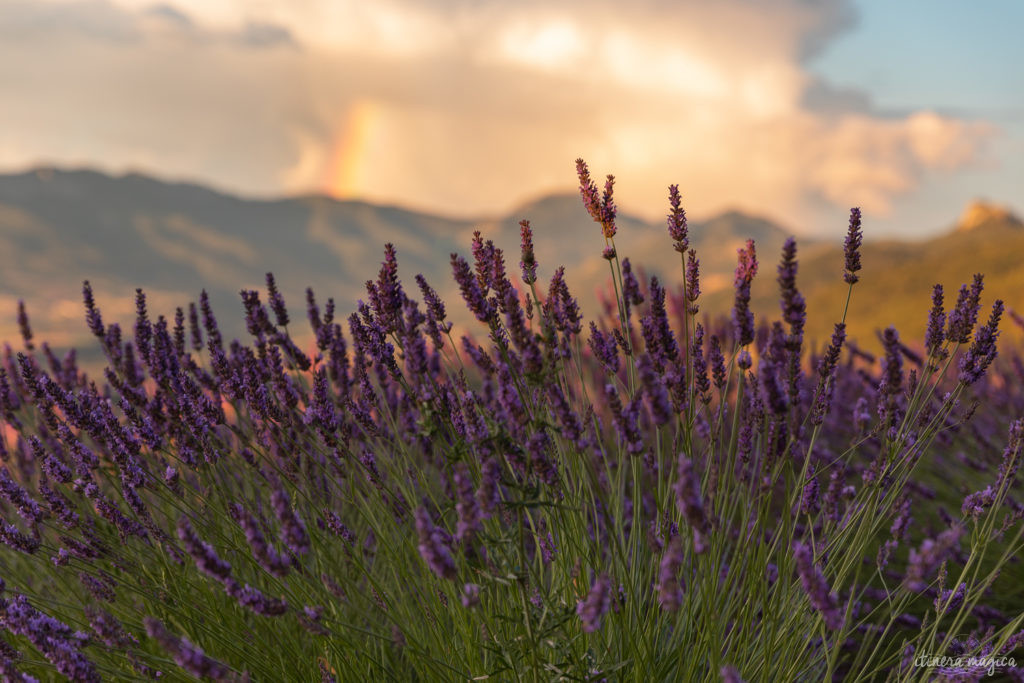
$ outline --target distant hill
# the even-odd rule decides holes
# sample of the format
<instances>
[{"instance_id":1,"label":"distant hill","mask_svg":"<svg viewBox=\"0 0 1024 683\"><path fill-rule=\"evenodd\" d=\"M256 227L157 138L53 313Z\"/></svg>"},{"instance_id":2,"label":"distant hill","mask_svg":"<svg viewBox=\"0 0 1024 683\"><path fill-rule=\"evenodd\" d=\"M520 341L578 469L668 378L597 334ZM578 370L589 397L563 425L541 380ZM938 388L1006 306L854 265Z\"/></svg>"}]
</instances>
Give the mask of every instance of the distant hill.
<instances>
[{"instance_id":1,"label":"distant hill","mask_svg":"<svg viewBox=\"0 0 1024 683\"><path fill-rule=\"evenodd\" d=\"M93 171L44 168L0 176L0 339L17 342L16 300L26 300L38 342L47 338L57 349L76 344L83 352L95 348L85 327L80 295L82 280L91 280L105 319L131 325L136 286L147 290L152 315L173 316L175 306L186 307L205 287L228 336L245 336L239 289L262 288L266 271L273 271L292 311L298 333L305 333L304 290L312 285L321 303L332 296L344 318L365 295L365 281L376 277L386 241L397 245L401 278L412 298L420 298L413 277L420 272L445 296L451 318L471 324L452 279L448 256L454 251L469 257L471 234L478 229L505 251L509 272L519 270L519 220L532 221L541 282L547 282L557 265L565 265L567 281L589 317L599 312L595 290L608 286L608 263L599 257L604 241L575 193L541 197L502 216L457 220L389 206L311 196L267 200L238 198L194 184L170 183L135 173L116 177ZM866 242L863 277L854 294L849 320L852 334L870 343L875 329L895 322L910 339L921 335L932 282L943 282L952 301L957 287L976 271L987 272L990 292L1001 292L1009 305L1023 310L1024 273L1017 265L1024 242L1024 227L1013 215L987 204L966 214L958 229L924 243ZM732 211L690 226L690 240L701 261L703 311L728 314L736 250L749 238L755 239L762 268L754 287L756 312L777 316L775 265L788 230L765 219ZM826 339L845 299L839 243L801 240L799 282L809 301L811 338ZM649 274L676 284L681 279L681 264L663 224L619 213L618 251Z\"/></svg>"},{"instance_id":2,"label":"distant hill","mask_svg":"<svg viewBox=\"0 0 1024 683\"><path fill-rule=\"evenodd\" d=\"M452 281L449 256L454 251L469 257L471 235L476 228L506 251L510 273L518 269L521 219L531 219L542 281L549 279L558 263L566 266L568 282L589 312L596 311L594 291L607 280L607 263L599 257L604 241L576 194L545 196L496 219L456 220L393 207L313 196L268 200L242 199L192 184L170 183L134 173L116 177L93 171L42 168L18 174L0 175L0 339L17 340L15 313L18 298L27 302L37 340L47 339L56 347L76 345L93 348L85 326L80 295L82 280L90 279L105 317L129 325L133 318L135 287L146 289L153 315L173 316L175 306L186 307L205 287L228 335L244 336L239 289L262 288L266 271L273 271L296 319L303 318L305 287L312 286L321 301L334 296L341 316L353 310L358 299L365 297L365 281L376 277L386 241L397 245L402 279L413 298L420 298L413 277L422 272L433 286L447 296L449 314L458 321L470 322ZM780 244L785 232L767 222L732 213L692 228L694 242L709 261L730 269L741 234L763 235ZM620 251L653 272L675 277L679 267L664 225L653 225L629 214L620 214Z\"/></svg>"},{"instance_id":3,"label":"distant hill","mask_svg":"<svg viewBox=\"0 0 1024 683\"><path fill-rule=\"evenodd\" d=\"M35 327L58 344L79 343L86 338L80 295L82 280L91 280L106 318L131 322L135 287L143 287L149 295L154 312L172 316L175 306L186 306L205 287L229 334L243 334L239 289L263 287L265 272L273 270L297 318L302 318L305 286L313 286L321 298L336 297L340 312L351 310L365 280L375 276L386 241L399 244L403 276L411 278L418 272L437 274L439 255L463 247L458 240L468 223L385 206L313 196L268 201L237 198L194 185L167 183L136 174L114 177L91 171L44 170L0 177L0 309L3 313L3 337L10 340L16 299L25 298Z\"/></svg>"},{"instance_id":4,"label":"distant hill","mask_svg":"<svg viewBox=\"0 0 1024 683\"><path fill-rule=\"evenodd\" d=\"M866 240L863 246L861 279L853 289L847 321L849 335L863 347L875 351L881 349L875 332L893 324L904 340L913 343L923 339L934 284L943 284L946 310L955 303L960 285L971 282L974 272L985 275L984 309L979 317L984 322L993 299L1002 298L1007 306L1019 312L1024 310L1024 272L1020 257L1024 244L1024 223L1010 212L980 202L968 207L958 223L949 231L927 240L911 242ZM844 257L841 245L799 245L800 262L798 284L807 299L808 315L807 337L821 347L830 339L834 323L841 319L849 288L843 280ZM755 313L778 317L779 309L775 267L778 257L773 253L774 261L762 256L762 270L753 287ZM709 310L728 310L731 292L720 292L704 301ZM1023 331L1005 315L1000 327L1004 338L1021 339Z\"/></svg>"},{"instance_id":5,"label":"distant hill","mask_svg":"<svg viewBox=\"0 0 1024 683\"><path fill-rule=\"evenodd\" d=\"M971 231L1005 227L1020 229L1024 229L1024 223L1006 207L983 200L976 200L967 206L957 222L954 229L958 231Z\"/></svg>"}]
</instances>

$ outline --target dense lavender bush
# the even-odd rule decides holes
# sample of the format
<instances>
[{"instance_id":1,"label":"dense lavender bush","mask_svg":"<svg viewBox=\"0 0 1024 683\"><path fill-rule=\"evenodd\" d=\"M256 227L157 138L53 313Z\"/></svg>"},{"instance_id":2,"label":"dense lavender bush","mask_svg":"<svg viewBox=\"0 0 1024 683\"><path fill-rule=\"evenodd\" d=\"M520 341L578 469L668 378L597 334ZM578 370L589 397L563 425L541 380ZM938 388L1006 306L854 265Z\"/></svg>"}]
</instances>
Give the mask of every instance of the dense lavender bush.
<instances>
[{"instance_id":1,"label":"dense lavender bush","mask_svg":"<svg viewBox=\"0 0 1024 683\"><path fill-rule=\"evenodd\" d=\"M1024 508L1013 498L1024 436L1024 366L994 363L1002 303L978 326L983 280L979 274L948 310L937 285L920 353L891 328L882 333L885 354L878 359L847 342L844 311L829 344L818 353L807 346L795 240L786 241L779 264L780 321L757 323L750 307L750 282L766 267L752 240L739 251L732 314L700 316L700 273L677 187L669 188L668 236L680 256L680 286L644 278L618 251L612 175L600 191L583 160L577 161L583 203L600 228L615 294L607 316L585 325L560 267L542 290L529 222L523 221L519 271L510 273L504 251L477 233L468 258L451 254L454 279L487 338L455 337L443 302L421 275L415 300L398 279L397 250L388 244L379 276L347 321L307 292L307 315L316 343L306 351L291 337L289 312L270 274L265 302L256 290L241 293L250 341L225 343L204 292L197 305L152 320L142 291L131 331L105 320L85 283L86 320L108 360L100 382L33 341L27 313L19 306L24 351L6 347L0 378L0 668L5 680L185 678L224 680L776 680L975 679L1008 663L1024 638L1024 596L1012 590ZM861 218L852 209L842 276L852 292L860 276ZM993 407L969 421L978 400Z\"/></svg>"}]
</instances>

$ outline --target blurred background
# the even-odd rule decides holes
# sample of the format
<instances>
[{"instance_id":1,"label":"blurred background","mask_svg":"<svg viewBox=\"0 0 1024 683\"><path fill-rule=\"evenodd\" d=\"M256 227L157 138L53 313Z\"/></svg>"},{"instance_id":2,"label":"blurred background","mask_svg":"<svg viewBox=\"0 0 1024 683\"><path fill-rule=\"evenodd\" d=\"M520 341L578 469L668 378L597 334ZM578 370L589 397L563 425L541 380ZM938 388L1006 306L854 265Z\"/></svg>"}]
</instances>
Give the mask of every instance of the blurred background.
<instances>
[{"instance_id":1,"label":"blurred background","mask_svg":"<svg viewBox=\"0 0 1024 683\"><path fill-rule=\"evenodd\" d=\"M986 272L987 296L1024 310L1024 194L1024 3L1016 1L761 0L609 2L503 2L483 0L172 0L0 0L0 337L18 348L17 301L25 300L37 338L62 351L72 344L92 350L81 304L81 280L91 280L106 321L132 322L135 287L147 290L152 314L172 315L206 288L228 335L245 335L239 289L261 288L266 271L274 271L302 337L305 287L349 313L380 265L385 241L395 242L407 293L419 299L412 277L421 272L447 299L452 317L466 319L452 283L449 253L467 254L474 229L504 248L512 272L519 259L519 220L533 223L542 280L565 264L568 284L591 315L600 309L594 292L608 282L600 232L580 204L573 160L583 156L596 179L615 173L620 220L618 254L673 283L681 276L665 227L668 184L679 183L704 275L704 313L728 313L736 247L754 237L762 264L755 291L760 312L775 314L775 263L785 235L798 235L811 341L824 345L845 299L840 247L851 206L862 207L867 246L851 309L851 334L864 347L875 347L875 330L895 323L906 340L922 337L933 283L945 285L949 304L973 272Z\"/></svg>"}]
</instances>

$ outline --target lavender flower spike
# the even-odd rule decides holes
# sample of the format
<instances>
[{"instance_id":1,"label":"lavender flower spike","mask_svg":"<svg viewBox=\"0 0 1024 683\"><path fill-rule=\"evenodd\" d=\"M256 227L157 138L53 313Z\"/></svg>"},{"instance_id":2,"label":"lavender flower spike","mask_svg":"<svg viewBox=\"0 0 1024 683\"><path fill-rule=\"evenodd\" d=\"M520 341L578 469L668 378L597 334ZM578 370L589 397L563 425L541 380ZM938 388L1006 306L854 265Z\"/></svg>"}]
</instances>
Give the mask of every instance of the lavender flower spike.
<instances>
[{"instance_id":1,"label":"lavender flower spike","mask_svg":"<svg viewBox=\"0 0 1024 683\"><path fill-rule=\"evenodd\" d=\"M683 590L679 572L683 564L684 556L682 544L679 535L674 535L665 551L660 564L658 585L659 599L662 609L673 611L678 610L682 603L683 597Z\"/></svg>"},{"instance_id":2,"label":"lavender flower spike","mask_svg":"<svg viewBox=\"0 0 1024 683\"><path fill-rule=\"evenodd\" d=\"M853 207L850 212L849 228L844 247L845 255L845 264L844 280L851 285L855 284L860 278L855 273L861 269L860 252L863 236L861 230L861 210L857 207Z\"/></svg>"},{"instance_id":3,"label":"lavender flower spike","mask_svg":"<svg viewBox=\"0 0 1024 683\"><path fill-rule=\"evenodd\" d=\"M617 231L615 220L617 210L612 198L614 182L614 176L610 175L607 176L603 195L599 196L597 186L591 179L587 164L581 159L576 159L576 166L580 184L580 191L584 205L594 221L601 224L603 236L607 239L613 238Z\"/></svg>"},{"instance_id":4,"label":"lavender flower spike","mask_svg":"<svg viewBox=\"0 0 1024 683\"><path fill-rule=\"evenodd\" d=\"M793 548L793 553L801 583L814 608L819 611L824 619L826 627L833 631L842 627L844 619L843 615L838 606L838 597L836 593L830 591L826 580L819 568L814 565L811 548L807 545L797 541Z\"/></svg>"},{"instance_id":5,"label":"lavender flower spike","mask_svg":"<svg viewBox=\"0 0 1024 683\"><path fill-rule=\"evenodd\" d=\"M434 526L426 509L420 506L415 513L416 527L420 541L418 547L420 554L434 573L445 579L454 580L457 575L457 568L450 551L444 541L444 536L441 530Z\"/></svg>"},{"instance_id":6,"label":"lavender flower spike","mask_svg":"<svg viewBox=\"0 0 1024 683\"><path fill-rule=\"evenodd\" d=\"M974 341L966 353L960 358L959 365L960 371L959 380L965 384L972 384L980 379L997 355L996 342L998 335L998 325L1003 311L1004 305L1002 300L996 300L993 305L992 311L988 322L980 327L976 332Z\"/></svg>"},{"instance_id":7,"label":"lavender flower spike","mask_svg":"<svg viewBox=\"0 0 1024 683\"><path fill-rule=\"evenodd\" d=\"M678 461L677 480L674 486L678 506L685 519L698 533L705 534L710 530L710 524L705 513L699 487L699 481L694 472L692 460L683 453L680 453Z\"/></svg>"},{"instance_id":8,"label":"lavender flower spike","mask_svg":"<svg viewBox=\"0 0 1024 683\"><path fill-rule=\"evenodd\" d=\"M754 241L748 240L745 247L738 250L739 257L734 279L735 295L735 302L732 314L732 319L737 346L746 346L754 340L754 316L749 307L751 292L751 284L757 272L757 262Z\"/></svg>"},{"instance_id":9,"label":"lavender flower spike","mask_svg":"<svg viewBox=\"0 0 1024 683\"><path fill-rule=\"evenodd\" d=\"M721 668L720 673L722 683L743 683L743 680L737 670L733 666L726 665Z\"/></svg>"},{"instance_id":10,"label":"lavender flower spike","mask_svg":"<svg viewBox=\"0 0 1024 683\"><path fill-rule=\"evenodd\" d=\"M669 185L669 198L671 210L667 218L668 229L671 237L675 243L674 248L681 253L685 253L688 248L688 237L687 220L685 211L681 206L681 200L677 184Z\"/></svg>"},{"instance_id":11,"label":"lavender flower spike","mask_svg":"<svg viewBox=\"0 0 1024 683\"><path fill-rule=\"evenodd\" d=\"M231 565L219 557L211 545L201 540L187 518L183 516L179 520L177 527L177 535L184 544L186 550L195 561L198 568L204 573L223 582L231 579Z\"/></svg>"},{"instance_id":12,"label":"lavender flower spike","mask_svg":"<svg viewBox=\"0 0 1024 683\"><path fill-rule=\"evenodd\" d=\"M193 644L187 638L179 638L167 631L162 622L147 616L144 621L148 635L156 640L167 652L173 656L176 663L191 674L197 677L207 677L217 680L224 680L229 677L230 671L227 666L210 658L204 654L203 650Z\"/></svg>"},{"instance_id":13,"label":"lavender flower spike","mask_svg":"<svg viewBox=\"0 0 1024 683\"><path fill-rule=\"evenodd\" d=\"M290 499L281 482L275 478L272 482L271 505L282 526L283 539L288 548L298 556L310 551L310 541L305 524L292 508Z\"/></svg>"},{"instance_id":14,"label":"lavender flower spike","mask_svg":"<svg viewBox=\"0 0 1024 683\"><path fill-rule=\"evenodd\" d=\"M535 259L531 228L529 220L524 220L520 222L521 232L521 260L520 265L522 272L522 280L528 285L533 284L537 279L537 263Z\"/></svg>"},{"instance_id":15,"label":"lavender flower spike","mask_svg":"<svg viewBox=\"0 0 1024 683\"><path fill-rule=\"evenodd\" d=\"M925 335L925 343L926 351L936 362L945 359L945 354L941 352L942 345L945 340L944 328L946 319L946 315L943 309L943 286L935 283L932 296L933 306L929 314L928 323Z\"/></svg>"},{"instance_id":16,"label":"lavender flower spike","mask_svg":"<svg viewBox=\"0 0 1024 683\"><path fill-rule=\"evenodd\" d=\"M0 600L0 624L13 634L23 636L53 664L57 671L73 681L87 683L98 683L101 678L94 664L79 649L87 642L88 636L82 632L74 631L66 624L32 607L24 595L16 595L11 601Z\"/></svg>"},{"instance_id":17,"label":"lavender flower spike","mask_svg":"<svg viewBox=\"0 0 1024 683\"><path fill-rule=\"evenodd\" d=\"M29 324L29 320L26 309L25 304L23 300L18 300L18 311L17 318L21 335L23 339L26 351L31 351L35 348L32 341L33 335Z\"/></svg>"},{"instance_id":18,"label":"lavender flower spike","mask_svg":"<svg viewBox=\"0 0 1024 683\"><path fill-rule=\"evenodd\" d=\"M603 573L594 583L586 599L578 602L577 613L583 624L583 632L590 633L600 630L602 617L608 612L611 603L610 594L610 578Z\"/></svg>"},{"instance_id":19,"label":"lavender flower spike","mask_svg":"<svg viewBox=\"0 0 1024 683\"><path fill-rule=\"evenodd\" d=\"M42 520L45 515L44 511L36 500L11 477L6 467L0 467L0 497L4 498L12 505L18 509L20 516L29 522L36 523Z\"/></svg>"}]
</instances>

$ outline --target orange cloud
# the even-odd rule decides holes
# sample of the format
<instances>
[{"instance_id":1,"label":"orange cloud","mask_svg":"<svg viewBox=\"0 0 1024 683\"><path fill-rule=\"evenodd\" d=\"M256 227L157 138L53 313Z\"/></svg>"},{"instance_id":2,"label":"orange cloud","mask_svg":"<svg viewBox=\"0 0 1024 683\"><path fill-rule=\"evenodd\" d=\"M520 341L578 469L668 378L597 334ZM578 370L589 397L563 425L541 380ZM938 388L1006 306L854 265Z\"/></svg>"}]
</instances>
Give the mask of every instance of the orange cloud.
<instances>
[{"instance_id":1,"label":"orange cloud","mask_svg":"<svg viewBox=\"0 0 1024 683\"><path fill-rule=\"evenodd\" d=\"M90 159L117 168L143 165L163 174L204 178L228 188L263 193L324 191L339 197L364 197L462 216L501 213L528 197L573 186L573 160L582 155L597 173L616 173L620 206L654 217L664 213L666 185L678 182L695 219L732 206L766 213L794 225L810 224L822 201L881 214L935 176L970 166L981 158L994 131L990 125L927 112L884 117L865 107L810 108L804 98L816 85L803 60L849 20L849 1L811 3L800 0L689 2L649 0L627 6L607 0L556 4L531 0L513 3L316 0L266 2L175 0L175 23L152 13L149 0L110 0L101 14L92 3L69 3L91 18L87 32L65 22L47 39L50 2L22 2L0 18L0 78L10 84L0 120L0 165ZM21 39L16 13L36 32ZM251 26L275 28L243 40ZM267 35L290 38L264 44Z\"/></svg>"}]
</instances>

